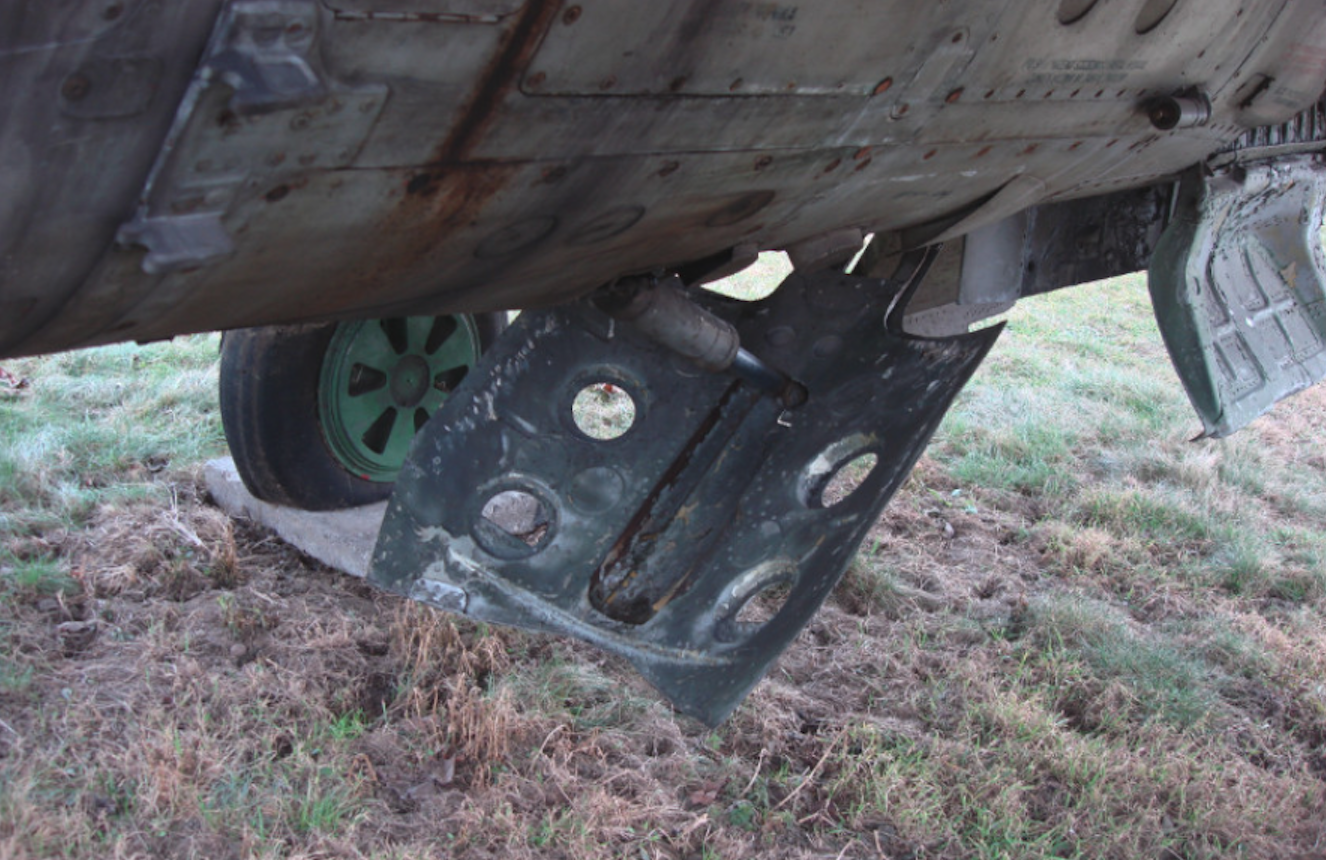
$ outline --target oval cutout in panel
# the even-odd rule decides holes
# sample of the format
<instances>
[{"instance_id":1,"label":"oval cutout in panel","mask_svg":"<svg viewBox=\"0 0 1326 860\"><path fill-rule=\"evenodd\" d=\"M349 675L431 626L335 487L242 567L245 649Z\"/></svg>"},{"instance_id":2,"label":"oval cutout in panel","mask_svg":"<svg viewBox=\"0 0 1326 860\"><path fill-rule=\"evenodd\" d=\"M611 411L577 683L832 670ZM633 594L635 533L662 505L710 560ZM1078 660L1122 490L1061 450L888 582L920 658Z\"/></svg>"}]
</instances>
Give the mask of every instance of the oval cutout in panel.
<instances>
[{"instance_id":1,"label":"oval cutout in panel","mask_svg":"<svg viewBox=\"0 0 1326 860\"><path fill-rule=\"evenodd\" d=\"M845 500L858 490L872 474L879 461L878 455L872 452L867 452L842 463L837 467L820 492L818 501L820 506L826 508L832 507Z\"/></svg>"},{"instance_id":2,"label":"oval cutout in panel","mask_svg":"<svg viewBox=\"0 0 1326 860\"><path fill-rule=\"evenodd\" d=\"M799 576L795 563L788 559L777 559L762 564L739 575L729 583L726 594L720 598L713 635L718 642L731 644L750 638L761 630L782 611L795 591Z\"/></svg>"},{"instance_id":3,"label":"oval cutout in panel","mask_svg":"<svg viewBox=\"0 0 1326 860\"><path fill-rule=\"evenodd\" d=\"M879 440L870 435L856 433L842 439L824 449L806 465L798 481L798 494L803 505L810 509L826 509L847 501L865 482L874 471L879 462L879 457L872 449L877 448Z\"/></svg>"}]
</instances>

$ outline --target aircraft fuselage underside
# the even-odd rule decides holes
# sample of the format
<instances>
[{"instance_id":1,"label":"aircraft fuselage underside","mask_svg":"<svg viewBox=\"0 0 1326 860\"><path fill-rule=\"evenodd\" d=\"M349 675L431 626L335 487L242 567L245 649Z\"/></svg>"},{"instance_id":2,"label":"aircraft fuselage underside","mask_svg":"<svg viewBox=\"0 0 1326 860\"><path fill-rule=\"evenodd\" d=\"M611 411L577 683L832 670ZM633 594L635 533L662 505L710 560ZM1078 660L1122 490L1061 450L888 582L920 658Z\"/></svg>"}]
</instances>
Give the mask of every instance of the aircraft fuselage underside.
<instances>
[{"instance_id":1,"label":"aircraft fuselage underside","mask_svg":"<svg viewBox=\"0 0 1326 860\"><path fill-rule=\"evenodd\" d=\"M0 355L29 354L126 339L153 339L186 332L319 320L547 306L572 299L626 274L737 262L759 249L793 249L839 231L959 235L1032 206L1164 182L1254 127L1284 122L1315 102L1326 74L1326 21L1317 2L1269 0L1083 2L1079 0L987 0L783 3L740 0L671 0L646 4L588 0L204 0L176 3L9 3L0 12L0 74L6 83L0 137ZM1183 101L1171 115L1155 108L1156 98Z\"/></svg>"}]
</instances>

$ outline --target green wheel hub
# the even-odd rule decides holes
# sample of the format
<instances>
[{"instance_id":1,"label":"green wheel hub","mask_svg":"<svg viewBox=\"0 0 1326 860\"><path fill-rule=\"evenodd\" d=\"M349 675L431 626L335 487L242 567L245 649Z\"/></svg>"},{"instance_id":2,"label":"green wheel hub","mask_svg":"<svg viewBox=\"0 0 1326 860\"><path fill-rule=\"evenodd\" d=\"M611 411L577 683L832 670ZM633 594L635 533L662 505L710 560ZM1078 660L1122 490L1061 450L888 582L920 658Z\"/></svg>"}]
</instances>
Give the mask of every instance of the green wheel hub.
<instances>
[{"instance_id":1,"label":"green wheel hub","mask_svg":"<svg viewBox=\"0 0 1326 860\"><path fill-rule=\"evenodd\" d=\"M339 324L329 343L319 376L318 407L323 435L333 456L344 466L362 479L379 482L395 481L414 436L463 379L480 355L480 338L473 319L466 314L444 316L396 318Z\"/></svg>"}]
</instances>

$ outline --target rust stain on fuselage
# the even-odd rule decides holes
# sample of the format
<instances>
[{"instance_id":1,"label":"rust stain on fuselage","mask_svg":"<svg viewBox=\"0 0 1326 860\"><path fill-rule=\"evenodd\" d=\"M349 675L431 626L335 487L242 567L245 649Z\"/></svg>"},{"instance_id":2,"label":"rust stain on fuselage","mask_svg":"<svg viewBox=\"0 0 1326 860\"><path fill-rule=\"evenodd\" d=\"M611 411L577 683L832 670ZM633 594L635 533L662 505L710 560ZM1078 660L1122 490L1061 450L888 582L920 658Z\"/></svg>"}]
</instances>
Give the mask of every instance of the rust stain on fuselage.
<instances>
[{"instance_id":1,"label":"rust stain on fuselage","mask_svg":"<svg viewBox=\"0 0 1326 860\"><path fill-rule=\"evenodd\" d=\"M440 165L457 163L470 154L475 144L489 127L501 102L511 91L529 63L562 4L561 0L532 0L503 41L492 61L479 77L479 84L467 104L460 119L437 150L435 162Z\"/></svg>"},{"instance_id":2,"label":"rust stain on fuselage","mask_svg":"<svg viewBox=\"0 0 1326 860\"><path fill-rule=\"evenodd\" d=\"M381 262L370 269L354 272L354 285L343 292L349 302L373 297L375 284L389 289L405 279L420 277L424 262L434 251L449 244L456 233L469 229L478 221L486 203L504 189L512 178L524 168L523 164L473 159L473 151L493 126L503 102L517 92L521 78L563 4L561 0L532 0L512 22L487 67L476 78L478 83L458 113L458 117L426 163L402 175L399 200L377 224L376 240L395 249L391 255L374 254L371 258Z\"/></svg>"}]
</instances>

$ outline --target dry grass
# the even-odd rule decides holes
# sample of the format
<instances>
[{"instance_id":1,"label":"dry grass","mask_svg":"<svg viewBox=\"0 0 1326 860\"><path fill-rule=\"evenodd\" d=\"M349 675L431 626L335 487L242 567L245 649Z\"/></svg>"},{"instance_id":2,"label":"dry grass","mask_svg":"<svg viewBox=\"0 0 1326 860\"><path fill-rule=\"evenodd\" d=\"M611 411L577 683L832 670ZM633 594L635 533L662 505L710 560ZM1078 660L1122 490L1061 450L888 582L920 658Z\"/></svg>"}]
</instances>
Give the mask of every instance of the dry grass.
<instances>
[{"instance_id":1,"label":"dry grass","mask_svg":"<svg viewBox=\"0 0 1326 860\"><path fill-rule=\"evenodd\" d=\"M4 508L0 594L0 857L245 857L1036 858L1326 858L1326 542L1317 523L1326 495L1326 465L1313 438L1326 398L1312 391L1259 422L1241 439L1189 445L1193 422L1156 360L1158 345L1135 284L1098 287L1014 314L1011 336L966 394L932 450L875 528L834 596L728 723L714 732L675 714L622 662L575 642L472 624L390 597L314 564L251 525L229 522L205 501L191 460L156 442L167 469L93 445L66 465L18 465ZM24 401L43 397L44 364L29 362Z\"/></svg>"}]
</instances>

